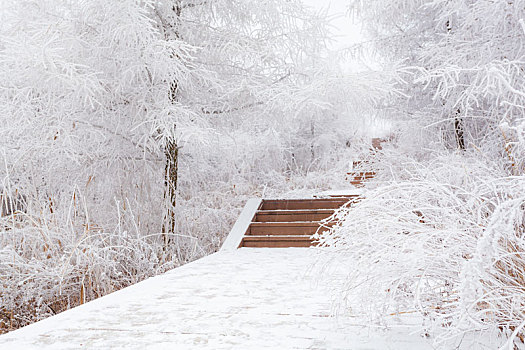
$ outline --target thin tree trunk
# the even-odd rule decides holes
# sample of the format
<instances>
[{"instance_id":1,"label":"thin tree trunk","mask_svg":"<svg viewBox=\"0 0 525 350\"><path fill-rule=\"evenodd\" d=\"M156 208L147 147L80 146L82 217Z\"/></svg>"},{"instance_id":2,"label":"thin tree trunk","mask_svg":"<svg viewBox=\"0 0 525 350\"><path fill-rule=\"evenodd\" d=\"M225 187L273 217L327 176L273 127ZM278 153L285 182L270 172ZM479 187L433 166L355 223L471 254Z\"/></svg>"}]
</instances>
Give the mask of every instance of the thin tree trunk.
<instances>
[{"instance_id":1,"label":"thin tree trunk","mask_svg":"<svg viewBox=\"0 0 525 350\"><path fill-rule=\"evenodd\" d=\"M460 111L458 108L454 121L454 130L456 142L457 147L462 151L466 149L465 146L464 129L463 120L460 116Z\"/></svg>"},{"instance_id":2,"label":"thin tree trunk","mask_svg":"<svg viewBox=\"0 0 525 350\"><path fill-rule=\"evenodd\" d=\"M454 120L454 131L456 143L457 148L458 148L462 151L466 149L465 146L464 131L463 118L461 118L461 110L457 108L456 114ZM452 25L450 20L447 20L445 24L447 31L448 35L452 33Z\"/></svg>"},{"instance_id":3,"label":"thin tree trunk","mask_svg":"<svg viewBox=\"0 0 525 350\"><path fill-rule=\"evenodd\" d=\"M166 251L172 242L171 234L175 233L176 223L176 216L175 212L177 201L178 162L179 150L175 136L176 125L173 125L173 133L167 141L165 147L165 155L166 159L165 170L165 191L164 196L166 208L163 226L164 238L164 248ZM178 98L178 81L174 81L170 83L169 98L172 103L176 102ZM172 10L175 14L177 21L180 17L182 9L179 1L175 1ZM176 29L177 23L175 22L173 27L175 30L174 34L177 39L180 39L180 36ZM176 55L172 58L177 59Z\"/></svg>"},{"instance_id":4,"label":"thin tree trunk","mask_svg":"<svg viewBox=\"0 0 525 350\"><path fill-rule=\"evenodd\" d=\"M165 168L165 195L164 193L166 209L163 229L165 249L172 243L171 234L175 233L176 221L175 211L177 202L178 161L179 149L175 136L176 125L173 125L173 133L167 141L165 147L165 155L166 159ZM176 102L178 86L176 82L173 82L170 87L170 101Z\"/></svg>"},{"instance_id":5,"label":"thin tree trunk","mask_svg":"<svg viewBox=\"0 0 525 350\"><path fill-rule=\"evenodd\" d=\"M165 171L165 192L166 214L164 222L164 227L163 231L166 233L174 233L176 224L175 211L177 200L177 196L178 164L178 156L179 150L176 142L174 139L170 139L167 143L165 153L166 158ZM165 244L167 245L172 242L166 235Z\"/></svg>"}]
</instances>

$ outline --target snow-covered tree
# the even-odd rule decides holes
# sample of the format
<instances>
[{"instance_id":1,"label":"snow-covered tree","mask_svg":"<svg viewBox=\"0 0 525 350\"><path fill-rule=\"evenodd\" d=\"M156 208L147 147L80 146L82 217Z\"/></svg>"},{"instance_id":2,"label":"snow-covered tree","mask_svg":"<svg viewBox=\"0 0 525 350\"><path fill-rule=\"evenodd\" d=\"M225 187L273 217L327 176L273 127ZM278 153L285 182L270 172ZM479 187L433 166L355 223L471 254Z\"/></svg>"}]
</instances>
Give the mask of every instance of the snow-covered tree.
<instances>
[{"instance_id":1,"label":"snow-covered tree","mask_svg":"<svg viewBox=\"0 0 525 350\"><path fill-rule=\"evenodd\" d=\"M330 168L344 157L353 128L350 117L391 90L379 74L343 76L322 50L327 36L323 17L309 12L299 1L218 0L214 1L152 0L7 0L2 2L0 33L0 148L3 213L18 213L0 218L0 318L15 327L102 295L212 251L218 248L246 197L310 186L328 186L327 178L310 176L311 171Z\"/></svg>"},{"instance_id":2,"label":"snow-covered tree","mask_svg":"<svg viewBox=\"0 0 525 350\"><path fill-rule=\"evenodd\" d=\"M510 347L523 342L525 292L523 274L525 243L523 232L525 213L525 122L524 27L525 1L454 0L360 0L351 2L374 38L370 43L384 66L397 66L404 81L397 86L404 94L386 104L389 117L399 121L395 139L364 166L377 173L377 179L370 183L363 199L338 213L339 225L321 239L335 254L334 262L346 261L349 271L348 280L340 286L347 301L365 306L373 323L391 322L393 316L417 314L421 317L423 330L442 348L460 347L464 334L474 331L499 332Z\"/></svg>"},{"instance_id":3,"label":"snow-covered tree","mask_svg":"<svg viewBox=\"0 0 525 350\"><path fill-rule=\"evenodd\" d=\"M393 0L389 1L357 1L353 4L376 37L373 44L385 62L402 61L405 69L410 70L409 83L405 87L410 99L406 108L411 115L421 119L423 113L427 123L441 126L443 130L452 131L453 136L452 145L462 149L476 147L503 155L507 160L509 170L515 174L523 173L524 165L523 129L524 125L523 108L525 100L522 92L525 82L522 72L525 34L523 21L524 7L523 1L476 1L450 0L436 1L412 0Z\"/></svg>"}]
</instances>

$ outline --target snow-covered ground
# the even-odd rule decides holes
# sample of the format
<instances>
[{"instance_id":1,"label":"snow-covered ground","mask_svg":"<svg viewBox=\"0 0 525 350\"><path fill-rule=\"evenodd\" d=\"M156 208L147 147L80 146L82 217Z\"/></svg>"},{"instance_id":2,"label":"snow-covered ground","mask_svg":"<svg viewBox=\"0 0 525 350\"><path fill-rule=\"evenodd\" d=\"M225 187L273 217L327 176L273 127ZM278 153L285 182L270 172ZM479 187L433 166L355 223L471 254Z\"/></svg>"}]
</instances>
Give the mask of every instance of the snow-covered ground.
<instances>
[{"instance_id":1,"label":"snow-covered ground","mask_svg":"<svg viewBox=\"0 0 525 350\"><path fill-rule=\"evenodd\" d=\"M329 288L318 283L319 276L311 271L318 258L318 250L313 248L259 249L242 248L234 251L222 251L58 315L0 337L0 349L257 349L431 349L430 343L407 326L388 331L374 330L360 326L355 318L347 316L332 317L332 306Z\"/></svg>"}]
</instances>

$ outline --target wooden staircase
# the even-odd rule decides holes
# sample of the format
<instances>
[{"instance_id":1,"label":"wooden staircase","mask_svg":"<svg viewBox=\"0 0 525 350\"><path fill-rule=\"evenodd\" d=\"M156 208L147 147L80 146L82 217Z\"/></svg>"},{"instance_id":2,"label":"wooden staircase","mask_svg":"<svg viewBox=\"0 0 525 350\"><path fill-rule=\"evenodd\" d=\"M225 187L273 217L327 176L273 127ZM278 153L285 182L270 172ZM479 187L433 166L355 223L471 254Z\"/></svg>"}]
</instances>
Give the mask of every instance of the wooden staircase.
<instances>
[{"instance_id":1,"label":"wooden staircase","mask_svg":"<svg viewBox=\"0 0 525 350\"><path fill-rule=\"evenodd\" d=\"M347 173L347 178L353 186L358 187L363 187L365 182L375 177L376 173L373 171L351 171ZM387 139L377 138L372 138L372 146L370 150L373 154L377 152L382 150L382 144L388 141ZM358 169L363 163L363 161L354 161L352 167L354 169Z\"/></svg>"},{"instance_id":2,"label":"wooden staircase","mask_svg":"<svg viewBox=\"0 0 525 350\"><path fill-rule=\"evenodd\" d=\"M348 172L347 174L347 178L353 186L358 187L363 187L365 182L368 180L373 178L376 174L375 172L369 171L367 172Z\"/></svg>"},{"instance_id":3,"label":"wooden staircase","mask_svg":"<svg viewBox=\"0 0 525 350\"><path fill-rule=\"evenodd\" d=\"M329 217L340 207L357 197L357 195L350 195L326 198L296 199L261 199L258 206L252 206L253 213L247 223L238 247L265 248L308 247L315 245L311 235L325 231L330 228L330 224L322 224L321 221Z\"/></svg>"},{"instance_id":4,"label":"wooden staircase","mask_svg":"<svg viewBox=\"0 0 525 350\"><path fill-rule=\"evenodd\" d=\"M320 233L330 229L331 223L321 222L332 215L336 210L350 201L356 199L359 195L339 195L326 198L294 199L250 199L246 205L223 245L221 250L230 250L243 247L262 248L309 247L317 243L311 237L316 233ZM362 187L366 181L370 180L377 174L373 171L363 171L358 169L367 167L361 167L361 160L353 163L352 169L356 169L347 173L347 180L356 187ZM370 151L374 153L382 150L382 143L388 141L387 139L373 138Z\"/></svg>"}]
</instances>

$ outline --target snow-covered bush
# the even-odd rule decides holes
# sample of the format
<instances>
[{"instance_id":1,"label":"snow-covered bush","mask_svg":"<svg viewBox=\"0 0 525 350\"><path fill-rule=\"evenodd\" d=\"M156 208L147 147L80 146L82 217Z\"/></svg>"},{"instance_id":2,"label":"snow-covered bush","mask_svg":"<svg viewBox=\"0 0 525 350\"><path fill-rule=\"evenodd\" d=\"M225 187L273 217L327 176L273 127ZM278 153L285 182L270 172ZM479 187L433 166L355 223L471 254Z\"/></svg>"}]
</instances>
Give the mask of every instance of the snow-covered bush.
<instances>
[{"instance_id":1,"label":"snow-covered bush","mask_svg":"<svg viewBox=\"0 0 525 350\"><path fill-rule=\"evenodd\" d=\"M327 258L337 264L344 264L348 272L347 279L335 287L341 294L341 307L351 309L350 313L363 316L372 324L392 325L392 316L420 315L422 333L428 334L444 349L461 342L461 335L475 331L497 332L522 337L525 299L525 240L524 233L525 207L525 176L508 176L504 159L486 160L475 151L468 154L450 153L443 146L441 150L429 149L418 156L418 149L405 147L387 146L381 154L375 156L375 161L361 166L377 172L377 178L368 184L362 197L336 213L332 219L336 222L335 227L320 237L321 243L327 247Z\"/></svg>"},{"instance_id":2,"label":"snow-covered bush","mask_svg":"<svg viewBox=\"0 0 525 350\"><path fill-rule=\"evenodd\" d=\"M525 251L523 232L525 206L525 145L523 136L525 79L523 74L525 2L521 1L406 0L358 0L351 2L375 38L371 43L385 66L399 64L399 71L405 79L398 87L404 95L386 104L385 112L397 123L392 145L359 165L361 170L378 172L376 178L368 183L362 199L336 214L337 225L320 239L336 257L332 261L344 262L349 272L347 280L338 287L349 306L372 315L371 322L388 323L392 315L418 314L424 323L421 327L446 349L458 345L463 335L472 331L500 332L507 338L509 348L524 342L525 282L523 278Z\"/></svg>"}]
</instances>

